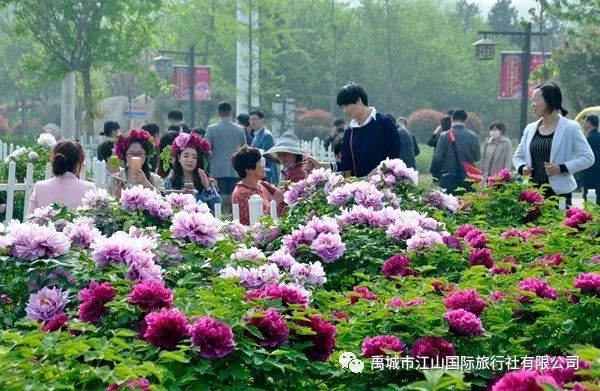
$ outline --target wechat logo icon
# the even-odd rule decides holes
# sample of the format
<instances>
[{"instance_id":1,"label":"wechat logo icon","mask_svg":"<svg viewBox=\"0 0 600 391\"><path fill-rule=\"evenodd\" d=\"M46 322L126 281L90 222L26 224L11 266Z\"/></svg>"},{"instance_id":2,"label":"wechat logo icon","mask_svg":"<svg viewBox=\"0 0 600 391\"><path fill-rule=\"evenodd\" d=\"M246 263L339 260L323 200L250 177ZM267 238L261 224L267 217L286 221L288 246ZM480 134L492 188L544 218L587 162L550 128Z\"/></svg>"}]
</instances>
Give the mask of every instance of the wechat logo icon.
<instances>
[{"instance_id":1,"label":"wechat logo icon","mask_svg":"<svg viewBox=\"0 0 600 391\"><path fill-rule=\"evenodd\" d=\"M364 369L364 363L356 357L355 353L349 352L343 352L339 358L339 362L342 367L348 369L354 373L361 373Z\"/></svg>"}]
</instances>

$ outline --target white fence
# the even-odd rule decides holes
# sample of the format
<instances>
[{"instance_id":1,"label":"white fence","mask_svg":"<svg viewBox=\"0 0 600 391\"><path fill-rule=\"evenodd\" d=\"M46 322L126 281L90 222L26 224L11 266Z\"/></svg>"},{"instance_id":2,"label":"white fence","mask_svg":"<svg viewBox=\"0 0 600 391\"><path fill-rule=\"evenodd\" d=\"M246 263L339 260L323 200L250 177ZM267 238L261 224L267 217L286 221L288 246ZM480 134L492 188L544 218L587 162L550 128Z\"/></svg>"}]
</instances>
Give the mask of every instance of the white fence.
<instances>
[{"instance_id":1,"label":"white fence","mask_svg":"<svg viewBox=\"0 0 600 391\"><path fill-rule=\"evenodd\" d=\"M307 152L320 161L334 161L335 157L333 151L333 146L331 146L331 150L326 150L324 146L324 142L317 137L316 137L311 141L301 141L301 148L306 152Z\"/></svg>"}]
</instances>

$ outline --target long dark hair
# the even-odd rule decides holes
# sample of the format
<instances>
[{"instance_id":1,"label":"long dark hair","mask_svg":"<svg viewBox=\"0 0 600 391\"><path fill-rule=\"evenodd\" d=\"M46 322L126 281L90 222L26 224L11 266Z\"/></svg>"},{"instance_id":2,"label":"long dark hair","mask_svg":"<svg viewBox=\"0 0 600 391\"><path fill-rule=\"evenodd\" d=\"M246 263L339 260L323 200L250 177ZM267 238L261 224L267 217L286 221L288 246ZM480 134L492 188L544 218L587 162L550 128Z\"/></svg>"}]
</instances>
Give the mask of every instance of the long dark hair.
<instances>
[{"instance_id":1,"label":"long dark hair","mask_svg":"<svg viewBox=\"0 0 600 391\"><path fill-rule=\"evenodd\" d=\"M184 181L184 174L182 166L178 155L174 163L170 177L171 188L177 190L183 189ZM203 186L198 171L199 168L204 169L204 160L202 154L198 154L195 168L192 174L193 178L194 188L200 192L203 188Z\"/></svg>"}]
</instances>

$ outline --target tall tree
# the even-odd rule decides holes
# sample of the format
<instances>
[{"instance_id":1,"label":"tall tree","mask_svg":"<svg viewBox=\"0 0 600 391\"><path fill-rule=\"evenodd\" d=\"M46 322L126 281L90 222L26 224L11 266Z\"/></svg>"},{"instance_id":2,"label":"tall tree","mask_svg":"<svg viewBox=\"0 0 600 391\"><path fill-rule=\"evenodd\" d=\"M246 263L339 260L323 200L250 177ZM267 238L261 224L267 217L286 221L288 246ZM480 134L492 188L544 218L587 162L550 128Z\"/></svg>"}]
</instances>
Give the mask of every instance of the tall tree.
<instances>
[{"instance_id":1,"label":"tall tree","mask_svg":"<svg viewBox=\"0 0 600 391\"><path fill-rule=\"evenodd\" d=\"M516 31L518 23L518 11L512 4L512 0L496 0L496 2L489 11L487 19L488 23L493 30L498 31Z\"/></svg>"},{"instance_id":2,"label":"tall tree","mask_svg":"<svg viewBox=\"0 0 600 391\"><path fill-rule=\"evenodd\" d=\"M474 18L480 15L480 10L478 5L474 3L471 3L467 0L459 0L456 4L456 12L460 18L463 25L463 31L466 33L470 31L472 27Z\"/></svg>"},{"instance_id":3,"label":"tall tree","mask_svg":"<svg viewBox=\"0 0 600 391\"><path fill-rule=\"evenodd\" d=\"M85 125L88 131L92 128L93 120L96 110L92 95L92 70L111 64L115 69L120 68L135 67L137 56L143 47L151 41L153 30L152 17L159 9L162 0L1 0L0 5L13 4L19 32L33 36L38 45L28 60L29 68L36 70L49 79L60 79L71 72L77 72L82 76L86 114Z\"/></svg>"}]
</instances>

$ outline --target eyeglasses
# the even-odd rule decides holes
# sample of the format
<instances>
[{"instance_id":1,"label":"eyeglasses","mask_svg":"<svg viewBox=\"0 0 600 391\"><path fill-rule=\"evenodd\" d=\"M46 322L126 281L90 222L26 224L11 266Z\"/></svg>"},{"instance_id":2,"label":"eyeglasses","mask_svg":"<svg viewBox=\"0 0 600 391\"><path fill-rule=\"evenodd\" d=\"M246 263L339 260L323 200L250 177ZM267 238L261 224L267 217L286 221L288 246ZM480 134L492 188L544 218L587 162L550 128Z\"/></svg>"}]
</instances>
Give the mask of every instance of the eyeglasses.
<instances>
[{"instance_id":1,"label":"eyeglasses","mask_svg":"<svg viewBox=\"0 0 600 391\"><path fill-rule=\"evenodd\" d=\"M146 153L142 151L140 152L130 152L126 153L126 156L130 158L134 157L138 157L143 158L146 156Z\"/></svg>"}]
</instances>

